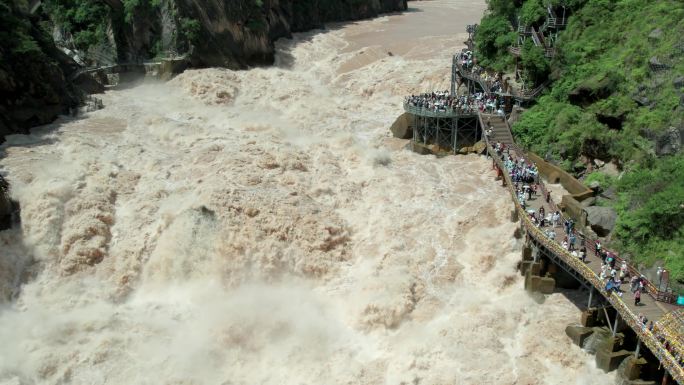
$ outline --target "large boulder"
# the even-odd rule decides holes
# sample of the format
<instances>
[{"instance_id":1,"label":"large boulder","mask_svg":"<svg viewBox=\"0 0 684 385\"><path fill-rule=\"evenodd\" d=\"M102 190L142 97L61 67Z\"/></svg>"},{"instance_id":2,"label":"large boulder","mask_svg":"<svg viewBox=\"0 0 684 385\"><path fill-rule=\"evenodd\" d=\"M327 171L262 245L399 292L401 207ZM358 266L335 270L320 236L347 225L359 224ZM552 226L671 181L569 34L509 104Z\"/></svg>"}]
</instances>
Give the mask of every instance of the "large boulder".
<instances>
[{"instance_id":1,"label":"large boulder","mask_svg":"<svg viewBox=\"0 0 684 385\"><path fill-rule=\"evenodd\" d=\"M587 221L592 230L600 237L605 237L612 231L615 225L617 217L617 214L615 210L609 207L592 206L584 209L587 214Z\"/></svg>"},{"instance_id":2,"label":"large boulder","mask_svg":"<svg viewBox=\"0 0 684 385\"><path fill-rule=\"evenodd\" d=\"M398 117L392 125L390 129L394 137L402 139L411 139L413 136L413 132L410 126L411 115L407 113L404 113Z\"/></svg>"}]
</instances>

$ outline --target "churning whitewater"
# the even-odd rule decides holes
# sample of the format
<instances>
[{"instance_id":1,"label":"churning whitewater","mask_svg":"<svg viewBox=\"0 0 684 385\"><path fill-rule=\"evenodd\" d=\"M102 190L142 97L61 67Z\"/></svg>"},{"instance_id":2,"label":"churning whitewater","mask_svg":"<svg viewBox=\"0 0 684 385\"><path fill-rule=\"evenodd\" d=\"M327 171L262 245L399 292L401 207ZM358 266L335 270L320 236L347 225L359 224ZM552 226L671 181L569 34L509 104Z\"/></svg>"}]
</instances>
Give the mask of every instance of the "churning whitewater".
<instances>
[{"instance_id":1,"label":"churning whitewater","mask_svg":"<svg viewBox=\"0 0 684 385\"><path fill-rule=\"evenodd\" d=\"M105 93L105 109L34 130L33 135L9 137L0 165L21 205L22 225L0 233L0 343L0 384L609 384L615 378L596 369L590 357L572 344L562 331L579 313L566 298L555 293L540 305L527 296L515 268L521 251L510 219L511 199L493 177L490 160L474 155L439 158L418 155L403 149L404 142L389 138L388 127L399 114L403 95L434 89L448 89L449 55L462 44L465 22L474 22L485 6L464 1L419 2L414 12L344 25L278 42L276 66L242 71L219 69L189 70L168 83L149 83ZM443 23L425 23L426 18L453 17L446 31Z\"/></svg>"}]
</instances>

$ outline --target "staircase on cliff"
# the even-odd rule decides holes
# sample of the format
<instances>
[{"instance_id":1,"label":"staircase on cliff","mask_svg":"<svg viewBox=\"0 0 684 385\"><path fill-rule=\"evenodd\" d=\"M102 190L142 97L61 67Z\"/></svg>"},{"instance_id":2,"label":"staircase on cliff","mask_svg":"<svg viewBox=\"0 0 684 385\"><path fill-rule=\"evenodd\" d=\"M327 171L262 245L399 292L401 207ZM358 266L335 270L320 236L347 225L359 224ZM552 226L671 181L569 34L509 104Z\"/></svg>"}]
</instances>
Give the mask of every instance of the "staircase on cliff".
<instances>
[{"instance_id":1,"label":"staircase on cliff","mask_svg":"<svg viewBox=\"0 0 684 385\"><path fill-rule=\"evenodd\" d=\"M481 121L484 126L485 130L488 128L492 128L492 132L490 136L490 141L494 143L499 142L510 146L514 144L513 138L511 132L507 123L505 119L498 115L489 114L485 114L481 113L480 116Z\"/></svg>"}]
</instances>

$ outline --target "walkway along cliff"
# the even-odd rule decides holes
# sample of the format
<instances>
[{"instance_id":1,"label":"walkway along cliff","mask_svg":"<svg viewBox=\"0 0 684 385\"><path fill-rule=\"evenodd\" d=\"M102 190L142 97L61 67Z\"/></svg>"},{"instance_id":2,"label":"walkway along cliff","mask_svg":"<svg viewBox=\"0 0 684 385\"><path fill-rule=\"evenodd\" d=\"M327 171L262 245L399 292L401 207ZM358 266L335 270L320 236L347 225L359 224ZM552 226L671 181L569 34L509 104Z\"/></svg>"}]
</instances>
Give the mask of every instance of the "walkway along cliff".
<instances>
[{"instance_id":1,"label":"walkway along cliff","mask_svg":"<svg viewBox=\"0 0 684 385\"><path fill-rule=\"evenodd\" d=\"M514 184L501 159L496 153L489 139L485 136L488 154L492 155L493 165L511 195L515 205L514 212L520 222L525 241L521 271L525 276L526 289L551 294L555 285L554 275L558 275L558 268L575 278L583 286L588 289L589 295L586 309L583 314L583 326L588 327L592 326L604 315L603 321L610 327L611 335L603 350L597 352L597 365L605 370L616 370L624 359L633 355L635 359L631 366L644 366L646 362L637 360L641 355L641 343L646 346L666 371L662 383L666 383L669 375L680 384L684 384L684 372L681 363L682 348L678 322L674 325L677 329L673 331L670 319L680 320L679 312L670 307L656 303L655 298L642 297L644 306L633 306L613 291L608 292L596 272L601 262L599 257L594 254L584 262L550 238L536 225L532 222L528 213L521 205L516 196ZM636 335L636 344L633 352L627 349L627 340L623 334L619 339L617 331L630 330ZM531 206L538 208L544 205L548 213L558 207L551 199L545 206L542 193ZM639 319L636 313L646 314L649 319L655 322L656 326L652 332ZM526 155L514 144L508 146L510 155L515 159ZM639 377L639 368L627 375L631 381ZM615 311L612 321L608 312L609 307ZM576 341L581 344L588 335L584 335ZM594 292L600 300L594 305ZM667 325L659 323L660 319L666 319ZM483 124L483 114L480 114L480 123ZM587 251L595 248L588 246ZM675 313L668 314L668 310Z\"/></svg>"}]
</instances>

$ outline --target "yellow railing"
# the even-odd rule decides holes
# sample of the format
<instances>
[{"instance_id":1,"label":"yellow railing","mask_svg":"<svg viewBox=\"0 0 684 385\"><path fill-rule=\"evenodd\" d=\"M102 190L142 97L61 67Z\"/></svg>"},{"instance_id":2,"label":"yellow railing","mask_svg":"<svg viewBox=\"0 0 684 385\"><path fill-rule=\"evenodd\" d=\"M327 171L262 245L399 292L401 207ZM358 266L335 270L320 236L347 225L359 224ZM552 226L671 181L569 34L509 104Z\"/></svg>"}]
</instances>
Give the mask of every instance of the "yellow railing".
<instances>
[{"instance_id":1,"label":"yellow railing","mask_svg":"<svg viewBox=\"0 0 684 385\"><path fill-rule=\"evenodd\" d=\"M684 371L678 361L663 345L652 332L639 322L638 318L614 292L608 293L605 289L603 282L585 263L572 255L558 243L546 236L531 220L529 216L520 204L513 188L514 185L507 170L502 161L496 154L489 140L485 137L486 148L496 164L501 170L509 192L512 197L515 207L528 234L578 272L600 292L613 306L619 312L626 323L630 326L643 342L659 360L663 366L678 383L684 385Z\"/></svg>"}]
</instances>

